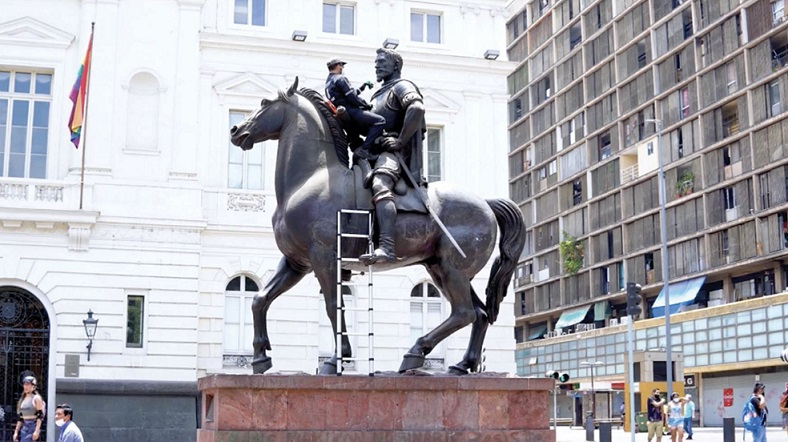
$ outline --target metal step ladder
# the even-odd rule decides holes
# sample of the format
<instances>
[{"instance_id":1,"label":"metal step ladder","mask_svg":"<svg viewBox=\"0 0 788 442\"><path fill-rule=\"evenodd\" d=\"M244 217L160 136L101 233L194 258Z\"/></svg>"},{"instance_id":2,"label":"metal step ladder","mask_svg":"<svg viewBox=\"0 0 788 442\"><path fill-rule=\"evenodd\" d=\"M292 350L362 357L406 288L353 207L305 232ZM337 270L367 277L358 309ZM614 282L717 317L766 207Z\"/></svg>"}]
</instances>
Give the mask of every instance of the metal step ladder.
<instances>
[{"instance_id":1,"label":"metal step ladder","mask_svg":"<svg viewBox=\"0 0 788 442\"><path fill-rule=\"evenodd\" d=\"M368 241L367 253L373 253L374 247L372 235L373 229L373 211L367 210L339 209L337 213L337 288L336 292L337 300L336 320L337 326L335 352L335 356L337 363L337 376L341 376L344 370L343 363L354 361L368 361L368 373L370 377L374 376L374 343L373 320L373 279L372 266L368 266L367 272L353 273L350 277L364 275L366 281L355 283L342 281L342 262L359 262L358 257L350 258L342 257L342 238L364 239ZM368 336L368 358L342 357L341 350L342 336ZM343 311L368 311L367 332L342 332L342 325ZM342 290L343 286L367 288L367 307L351 307L343 306ZM342 231L342 215L357 216L367 216L367 232L356 232L350 233Z\"/></svg>"}]
</instances>

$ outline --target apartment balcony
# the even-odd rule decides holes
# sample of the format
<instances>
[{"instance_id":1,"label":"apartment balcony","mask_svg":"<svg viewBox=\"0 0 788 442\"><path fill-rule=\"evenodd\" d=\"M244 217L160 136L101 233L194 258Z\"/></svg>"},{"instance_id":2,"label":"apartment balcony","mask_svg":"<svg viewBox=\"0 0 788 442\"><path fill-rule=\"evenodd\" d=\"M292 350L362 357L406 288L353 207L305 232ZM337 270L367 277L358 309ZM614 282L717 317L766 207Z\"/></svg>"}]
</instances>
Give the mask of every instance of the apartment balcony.
<instances>
[{"instance_id":1,"label":"apartment balcony","mask_svg":"<svg viewBox=\"0 0 788 442\"><path fill-rule=\"evenodd\" d=\"M636 180L639 176L639 168L638 163L634 165L626 168L621 171L621 181L622 185L628 182Z\"/></svg>"},{"instance_id":2,"label":"apartment balcony","mask_svg":"<svg viewBox=\"0 0 788 442\"><path fill-rule=\"evenodd\" d=\"M7 178L0 178L0 204L5 207L34 208L44 208L49 209L64 208L69 208L70 204L67 205L64 199L66 196L67 184L61 181L45 180L38 180ZM74 195L67 195L70 197Z\"/></svg>"}]
</instances>

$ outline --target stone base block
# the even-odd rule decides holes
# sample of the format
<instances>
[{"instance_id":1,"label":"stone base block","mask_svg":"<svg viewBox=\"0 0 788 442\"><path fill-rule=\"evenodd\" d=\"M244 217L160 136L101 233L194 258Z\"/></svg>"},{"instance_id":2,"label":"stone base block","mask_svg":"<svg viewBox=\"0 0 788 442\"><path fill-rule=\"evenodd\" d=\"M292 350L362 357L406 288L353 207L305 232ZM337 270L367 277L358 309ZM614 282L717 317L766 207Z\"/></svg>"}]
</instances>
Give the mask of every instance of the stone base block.
<instances>
[{"instance_id":1,"label":"stone base block","mask_svg":"<svg viewBox=\"0 0 788 442\"><path fill-rule=\"evenodd\" d=\"M305 441L499 441L555 442L555 434L549 428L549 390L553 387L552 380L513 378L484 374L459 377L447 376L357 376L263 375L211 375L197 381L202 397L201 428L198 432L198 442Z\"/></svg>"}]
</instances>

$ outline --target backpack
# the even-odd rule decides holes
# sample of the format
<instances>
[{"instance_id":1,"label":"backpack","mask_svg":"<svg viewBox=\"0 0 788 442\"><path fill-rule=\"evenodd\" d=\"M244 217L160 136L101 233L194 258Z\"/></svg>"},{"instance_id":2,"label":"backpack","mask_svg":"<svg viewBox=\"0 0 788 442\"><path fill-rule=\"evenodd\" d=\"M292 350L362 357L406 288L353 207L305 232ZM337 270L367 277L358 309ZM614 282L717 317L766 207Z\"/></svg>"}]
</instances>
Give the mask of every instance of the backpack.
<instances>
[{"instance_id":1,"label":"backpack","mask_svg":"<svg viewBox=\"0 0 788 442\"><path fill-rule=\"evenodd\" d=\"M756 431L762 424L762 417L758 415L758 413L753 405L751 400L748 399L745 404L742 410L742 423L745 430L752 432Z\"/></svg>"}]
</instances>

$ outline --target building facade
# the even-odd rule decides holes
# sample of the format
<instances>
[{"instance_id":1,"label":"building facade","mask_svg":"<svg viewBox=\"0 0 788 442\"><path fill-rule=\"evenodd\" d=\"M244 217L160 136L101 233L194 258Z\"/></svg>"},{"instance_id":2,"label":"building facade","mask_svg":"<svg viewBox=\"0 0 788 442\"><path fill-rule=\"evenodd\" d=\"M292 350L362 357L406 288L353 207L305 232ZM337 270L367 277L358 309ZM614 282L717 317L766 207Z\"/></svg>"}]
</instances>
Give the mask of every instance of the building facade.
<instances>
[{"instance_id":1,"label":"building facade","mask_svg":"<svg viewBox=\"0 0 788 442\"><path fill-rule=\"evenodd\" d=\"M404 59L403 75L418 84L424 97L428 130L425 153L426 174L430 180L448 180L485 197L506 196L506 77L513 65L490 54L504 51L505 1L392 1L149 0L132 2L121 0L9 0L0 14L0 323L1 441L10 440L22 373L35 374L52 416L55 403L72 402L76 419L87 439L121 441L194 440L198 418L196 379L210 373L251 373L251 300L266 284L281 257L272 236L276 142L267 142L246 153L229 144L229 127L299 77L301 85L323 92L327 60L339 56L347 62L346 73L355 84L374 79L375 49L395 40ZM395 370L413 341L448 316L448 305L438 297L423 268L410 268L375 275L375 370ZM333 355L333 338L316 281L309 276L275 303L268 315L274 371L314 373L323 358ZM66 126L71 108L69 93L91 36L91 21L95 23L86 124L79 150L70 143ZM515 372L512 295L486 337L486 371ZM462 358L470 333L463 329L430 354L429 369L441 372ZM90 348L83 324L89 309L98 323ZM348 317L350 331L368 329L366 314ZM366 305L365 294L351 289L345 295L346 304ZM351 340L359 357L369 354L367 341ZM487 282L485 270L472 282L480 294ZM366 375L368 366L360 364L347 370ZM54 439L54 425L48 420L46 440ZM476 36L466 29L491 30Z\"/></svg>"},{"instance_id":2,"label":"building facade","mask_svg":"<svg viewBox=\"0 0 788 442\"><path fill-rule=\"evenodd\" d=\"M590 388L591 369L581 362L599 362L594 373L604 389L615 391L597 412L618 415L626 349L626 282L643 286L642 314L635 323L637 351L665 348L665 326L664 317L658 165L660 154L665 170L666 215L672 351L682 355L687 386L695 395L703 425L719 425L723 416L734 416L757 379L777 380L786 376L779 355L788 339L784 326L788 280L788 117L782 103L788 99L788 30L783 0L734 1L538 0L510 2L507 26L507 55L517 66L509 77L509 161L510 195L522 208L528 227L527 243L514 281L518 374L542 377L549 368L568 372L580 389L562 398L561 417L572 417ZM722 388L734 388L735 401L731 409L723 405ZM781 383L770 392L775 405Z\"/></svg>"}]
</instances>

